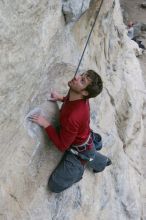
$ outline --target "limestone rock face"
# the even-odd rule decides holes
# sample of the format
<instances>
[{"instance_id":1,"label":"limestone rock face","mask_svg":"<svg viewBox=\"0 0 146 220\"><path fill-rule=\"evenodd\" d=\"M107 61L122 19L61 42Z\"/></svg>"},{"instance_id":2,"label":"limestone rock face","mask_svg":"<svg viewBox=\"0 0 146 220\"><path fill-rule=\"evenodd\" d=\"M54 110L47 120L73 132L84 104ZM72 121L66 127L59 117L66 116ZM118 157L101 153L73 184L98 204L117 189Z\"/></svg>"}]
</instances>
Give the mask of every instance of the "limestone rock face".
<instances>
[{"instance_id":1,"label":"limestone rock face","mask_svg":"<svg viewBox=\"0 0 146 220\"><path fill-rule=\"evenodd\" d=\"M144 1L141 5L142 8L146 8L146 1Z\"/></svg>"},{"instance_id":2,"label":"limestone rock face","mask_svg":"<svg viewBox=\"0 0 146 220\"><path fill-rule=\"evenodd\" d=\"M67 23L69 22L78 20L83 13L89 8L89 5L91 0L63 0L63 11L65 18L65 19Z\"/></svg>"},{"instance_id":3,"label":"limestone rock face","mask_svg":"<svg viewBox=\"0 0 146 220\"><path fill-rule=\"evenodd\" d=\"M104 172L94 175L91 170L86 170L82 180L60 194L53 194L47 190L47 181L51 173L58 163L62 155L48 139L44 131L38 126L30 122L27 118L34 112L42 112L56 127L59 110L57 103L47 101L52 88L65 95L68 90L67 83L69 79L73 77L93 21L95 13L101 1L67 1L66 5L70 2L74 16L78 18L81 2L84 9L91 5L78 21L66 25L62 11L65 2L54 0L20 1L14 1L0 1L0 52L1 56L0 63L0 95L1 107L0 122L1 126L0 139L0 165L1 169L0 176L0 219L5 220L79 220L110 220L137 220L141 218L141 205L140 192L141 174L140 151L143 140L143 122L142 118L144 86L139 63L134 52L135 47L130 42L122 20L121 11L118 0L113 8L113 0L104 1L92 35L79 70L93 69L101 75L104 85L103 92L96 98L91 100L91 128L100 133L103 139L103 148L100 152L111 158L112 166L106 168Z\"/></svg>"}]
</instances>

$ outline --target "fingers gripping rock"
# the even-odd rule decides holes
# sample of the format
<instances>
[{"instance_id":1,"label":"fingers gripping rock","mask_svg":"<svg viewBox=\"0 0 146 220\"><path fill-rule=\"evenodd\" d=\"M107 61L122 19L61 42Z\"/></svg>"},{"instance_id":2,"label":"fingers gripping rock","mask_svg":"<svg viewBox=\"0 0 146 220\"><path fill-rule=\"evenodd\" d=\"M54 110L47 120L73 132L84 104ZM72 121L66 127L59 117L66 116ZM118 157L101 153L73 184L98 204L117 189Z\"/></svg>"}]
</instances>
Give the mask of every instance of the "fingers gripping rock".
<instances>
[{"instance_id":1,"label":"fingers gripping rock","mask_svg":"<svg viewBox=\"0 0 146 220\"><path fill-rule=\"evenodd\" d=\"M49 101L47 101L37 106L31 110L30 111L26 116L24 122L25 127L27 130L28 134L37 144L39 143L44 145L44 132L42 128L38 125L30 120L31 116L35 114L40 114L46 118L54 127L58 126L58 122L59 110L57 103Z\"/></svg>"}]
</instances>

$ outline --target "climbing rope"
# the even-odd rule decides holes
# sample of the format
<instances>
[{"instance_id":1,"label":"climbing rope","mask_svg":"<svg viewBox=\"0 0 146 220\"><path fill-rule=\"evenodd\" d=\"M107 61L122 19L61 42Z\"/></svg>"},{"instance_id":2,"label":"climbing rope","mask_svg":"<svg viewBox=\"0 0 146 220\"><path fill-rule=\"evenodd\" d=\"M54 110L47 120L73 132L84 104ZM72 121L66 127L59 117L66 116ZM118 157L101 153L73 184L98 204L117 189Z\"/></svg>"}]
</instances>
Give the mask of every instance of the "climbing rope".
<instances>
[{"instance_id":1,"label":"climbing rope","mask_svg":"<svg viewBox=\"0 0 146 220\"><path fill-rule=\"evenodd\" d=\"M102 6L104 0L102 0L99 8L96 12L96 16L95 17L94 22L91 29L86 42L85 46L80 59L79 62L79 63L76 69L74 77L75 77L79 69L81 63L86 49L91 36L93 30L97 19ZM112 8L114 8L115 4L115 0L113 2Z\"/></svg>"},{"instance_id":2,"label":"climbing rope","mask_svg":"<svg viewBox=\"0 0 146 220\"><path fill-rule=\"evenodd\" d=\"M99 8L96 12L96 15L92 26L89 34L87 40L83 51L81 57L79 61L79 63L76 69L74 77L75 77L79 69L81 63L86 49L91 36L93 30L97 19L102 6L104 0L102 0Z\"/></svg>"}]
</instances>

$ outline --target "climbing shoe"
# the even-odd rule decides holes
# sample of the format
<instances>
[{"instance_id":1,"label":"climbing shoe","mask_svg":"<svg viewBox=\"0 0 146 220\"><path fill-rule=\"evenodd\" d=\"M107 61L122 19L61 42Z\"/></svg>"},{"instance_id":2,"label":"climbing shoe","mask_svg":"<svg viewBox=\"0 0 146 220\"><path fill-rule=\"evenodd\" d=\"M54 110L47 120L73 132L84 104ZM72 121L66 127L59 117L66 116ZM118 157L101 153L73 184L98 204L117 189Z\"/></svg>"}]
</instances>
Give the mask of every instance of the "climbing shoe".
<instances>
[{"instance_id":1,"label":"climbing shoe","mask_svg":"<svg viewBox=\"0 0 146 220\"><path fill-rule=\"evenodd\" d=\"M108 157L107 159L106 166L110 166L112 163L112 162ZM93 168L93 173L97 173L102 171L98 171L94 169Z\"/></svg>"}]
</instances>

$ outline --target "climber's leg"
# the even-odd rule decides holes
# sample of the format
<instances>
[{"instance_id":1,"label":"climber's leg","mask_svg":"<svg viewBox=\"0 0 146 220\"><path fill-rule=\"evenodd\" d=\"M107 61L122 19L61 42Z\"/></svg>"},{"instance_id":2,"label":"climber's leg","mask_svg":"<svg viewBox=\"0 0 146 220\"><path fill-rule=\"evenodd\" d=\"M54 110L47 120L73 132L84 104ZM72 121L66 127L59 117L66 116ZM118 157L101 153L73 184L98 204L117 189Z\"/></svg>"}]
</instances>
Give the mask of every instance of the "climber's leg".
<instances>
[{"instance_id":1,"label":"climber's leg","mask_svg":"<svg viewBox=\"0 0 146 220\"><path fill-rule=\"evenodd\" d=\"M74 183L79 181L82 177L84 172L84 167L76 156L69 152L66 152L58 165L51 175L48 182L48 187L52 192L59 193L73 185Z\"/></svg>"}]
</instances>

